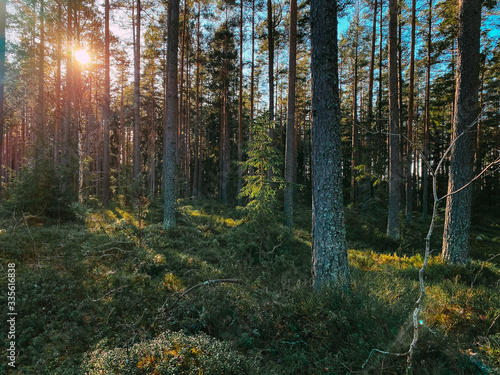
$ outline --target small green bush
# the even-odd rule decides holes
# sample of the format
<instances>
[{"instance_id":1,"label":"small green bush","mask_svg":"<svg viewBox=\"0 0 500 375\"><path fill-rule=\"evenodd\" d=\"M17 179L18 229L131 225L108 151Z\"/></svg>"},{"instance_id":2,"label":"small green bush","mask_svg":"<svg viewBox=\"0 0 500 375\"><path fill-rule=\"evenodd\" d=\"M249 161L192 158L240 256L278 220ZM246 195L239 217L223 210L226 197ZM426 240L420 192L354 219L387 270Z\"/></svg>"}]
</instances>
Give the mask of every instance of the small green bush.
<instances>
[{"instance_id":1,"label":"small green bush","mask_svg":"<svg viewBox=\"0 0 500 375\"><path fill-rule=\"evenodd\" d=\"M189 336L181 332L175 332L167 331L154 339L133 345L131 348L118 348L110 350L98 349L87 355L82 367L86 374L90 375L105 374L114 374L129 375L142 374L183 375L214 374L237 375L249 373L249 365L243 356L233 350L230 346L204 334Z\"/></svg>"},{"instance_id":2,"label":"small green bush","mask_svg":"<svg viewBox=\"0 0 500 375\"><path fill-rule=\"evenodd\" d=\"M10 216L22 217L25 214L34 215L44 217L62 222L74 220L75 216L71 206L73 202L77 201L77 197L67 185L61 171L56 168L49 162L43 161L35 168L25 168L19 171L17 175L7 186L3 203L3 211Z\"/></svg>"}]
</instances>

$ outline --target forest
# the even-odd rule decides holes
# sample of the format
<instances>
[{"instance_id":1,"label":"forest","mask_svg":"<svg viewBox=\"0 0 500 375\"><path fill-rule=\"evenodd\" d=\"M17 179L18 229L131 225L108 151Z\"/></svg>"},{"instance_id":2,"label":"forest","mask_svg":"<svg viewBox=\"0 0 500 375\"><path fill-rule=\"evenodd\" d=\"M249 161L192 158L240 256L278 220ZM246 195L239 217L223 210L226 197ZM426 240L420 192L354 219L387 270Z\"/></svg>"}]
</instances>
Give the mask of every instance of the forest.
<instances>
[{"instance_id":1,"label":"forest","mask_svg":"<svg viewBox=\"0 0 500 375\"><path fill-rule=\"evenodd\" d=\"M491 0L0 0L0 277L3 351L0 374L250 375L311 374L500 374L500 4Z\"/></svg>"}]
</instances>

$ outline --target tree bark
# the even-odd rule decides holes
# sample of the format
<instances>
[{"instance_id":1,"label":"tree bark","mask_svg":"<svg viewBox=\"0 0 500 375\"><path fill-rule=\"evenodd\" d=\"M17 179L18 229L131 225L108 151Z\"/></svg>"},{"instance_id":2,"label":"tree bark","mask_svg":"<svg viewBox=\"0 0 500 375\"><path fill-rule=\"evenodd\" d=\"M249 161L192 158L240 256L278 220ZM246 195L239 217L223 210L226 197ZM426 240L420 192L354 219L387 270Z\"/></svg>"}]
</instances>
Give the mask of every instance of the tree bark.
<instances>
[{"instance_id":1,"label":"tree bark","mask_svg":"<svg viewBox=\"0 0 500 375\"><path fill-rule=\"evenodd\" d=\"M200 145L200 110L199 106L200 90L200 57L201 53L200 38L200 30L201 8L201 1L199 0L198 3L197 28L196 43L197 43L196 56L196 80L195 87L196 85L195 110L195 114L196 118L195 129L194 157L193 185L192 190L192 197L198 197L199 193L199 186L198 179L201 158Z\"/></svg>"},{"instance_id":2,"label":"tree bark","mask_svg":"<svg viewBox=\"0 0 500 375\"><path fill-rule=\"evenodd\" d=\"M5 69L6 47L6 37L5 33L6 27L6 6L7 0L0 0L0 202L2 198L3 169L3 140L5 125L5 119L4 106L5 98L4 94L5 78Z\"/></svg>"},{"instance_id":3,"label":"tree bark","mask_svg":"<svg viewBox=\"0 0 500 375\"><path fill-rule=\"evenodd\" d=\"M41 159L45 157L44 152L46 144L45 113L44 83L45 79L44 75L45 69L45 45L44 0L40 0L40 12L39 16L40 22L40 37L39 50L38 73L38 91L37 116L38 128L37 140L35 148L35 163L38 163Z\"/></svg>"},{"instance_id":4,"label":"tree bark","mask_svg":"<svg viewBox=\"0 0 500 375\"><path fill-rule=\"evenodd\" d=\"M57 16L56 20L57 26L57 35L56 58L56 66L55 89L55 118L54 141L53 160L56 165L59 162L61 142L60 138L61 124L61 87L62 65L62 24L61 26L62 18L62 4L61 0L57 0Z\"/></svg>"},{"instance_id":5,"label":"tree bark","mask_svg":"<svg viewBox=\"0 0 500 375\"><path fill-rule=\"evenodd\" d=\"M399 96L398 73L398 5L397 0L389 0L389 63L389 130L389 206L387 234L390 238L399 239L400 235L399 220L399 211L401 192L402 173L400 159L400 140L399 117Z\"/></svg>"},{"instance_id":6,"label":"tree bark","mask_svg":"<svg viewBox=\"0 0 500 375\"><path fill-rule=\"evenodd\" d=\"M429 155L429 140L430 118L430 76L432 52L432 4L433 0L429 0L429 6L427 38L427 52L426 75L425 108L423 143L423 157L428 159ZM428 187L428 168L425 162L422 165L422 194L423 218L427 220L428 214L428 200L429 196Z\"/></svg>"},{"instance_id":7,"label":"tree bark","mask_svg":"<svg viewBox=\"0 0 500 375\"><path fill-rule=\"evenodd\" d=\"M102 203L104 206L109 203L110 195L110 133L110 94L110 29L109 25L110 11L110 4L109 0L105 0L105 67L104 97L103 120L103 129L104 133L103 140L103 175L102 198Z\"/></svg>"},{"instance_id":8,"label":"tree bark","mask_svg":"<svg viewBox=\"0 0 500 375\"><path fill-rule=\"evenodd\" d=\"M413 138L413 128L414 106L414 93L415 49L416 19L416 0L412 0L411 31L410 61L409 84L408 114L406 159L406 222L411 224L412 218L413 180L412 175L413 153L413 148L412 144Z\"/></svg>"},{"instance_id":9,"label":"tree bark","mask_svg":"<svg viewBox=\"0 0 500 375\"><path fill-rule=\"evenodd\" d=\"M459 25L456 82L455 101L455 109L452 127L453 132L452 139L456 141L450 152L450 171L448 185L448 194L460 189L473 178L474 144L474 133L469 131L475 123L478 112L479 66L481 11L482 2L478 0L459 0ZM446 206L442 256L447 263L464 265L470 263L470 229L472 190L470 186L457 193L448 196Z\"/></svg>"},{"instance_id":10,"label":"tree bark","mask_svg":"<svg viewBox=\"0 0 500 375\"><path fill-rule=\"evenodd\" d=\"M268 43L268 52L269 56L268 67L269 93L269 135L273 143L275 139L274 128L274 25L272 4L272 0L267 0L267 21Z\"/></svg>"},{"instance_id":11,"label":"tree bark","mask_svg":"<svg viewBox=\"0 0 500 375\"><path fill-rule=\"evenodd\" d=\"M176 224L175 213L175 178L176 156L176 134L178 123L178 78L177 74L178 60L177 54L178 50L179 18L179 0L168 0L168 7L167 62L166 66L167 76L166 99L164 137L164 156L163 160L164 178L164 218L163 225L165 229L173 228Z\"/></svg>"},{"instance_id":12,"label":"tree bark","mask_svg":"<svg viewBox=\"0 0 500 375\"><path fill-rule=\"evenodd\" d=\"M243 0L240 0L240 35L239 46L240 50L239 59L239 79L238 120L238 187L238 194L242 188L242 173L243 147ZM238 206L242 206L243 202L241 196L238 199Z\"/></svg>"},{"instance_id":13,"label":"tree bark","mask_svg":"<svg viewBox=\"0 0 500 375\"><path fill-rule=\"evenodd\" d=\"M355 203L357 197L356 180L356 168L359 158L359 154L358 150L359 146L358 123L358 52L359 36L358 32L359 24L359 8L357 6L355 18L355 29L354 52L354 56L353 67L354 71L353 78L352 105L352 121L351 152L351 203Z\"/></svg>"},{"instance_id":14,"label":"tree bark","mask_svg":"<svg viewBox=\"0 0 500 375\"><path fill-rule=\"evenodd\" d=\"M377 12L378 8L378 1L376 0L374 1L373 12L372 30L371 41L371 47L370 58L369 75L368 98L368 123L370 127L372 126L373 116L373 97L374 75L375 60L376 38Z\"/></svg>"},{"instance_id":15,"label":"tree bark","mask_svg":"<svg viewBox=\"0 0 500 375\"><path fill-rule=\"evenodd\" d=\"M288 86L287 120L286 131L285 173L285 180L286 184L284 201L285 219L285 224L291 234L293 229L293 217L294 189L292 185L294 182L294 169L297 162L295 151L295 127L296 97L296 86L297 32L297 0L290 0L290 19L289 42L289 63Z\"/></svg>"},{"instance_id":16,"label":"tree bark","mask_svg":"<svg viewBox=\"0 0 500 375\"><path fill-rule=\"evenodd\" d=\"M137 0L137 9L135 30L134 55L134 125L133 148L134 159L133 168L133 178L137 189L139 184L141 169L140 133L141 129L140 122L140 55L141 33L141 0Z\"/></svg>"},{"instance_id":17,"label":"tree bark","mask_svg":"<svg viewBox=\"0 0 500 375\"><path fill-rule=\"evenodd\" d=\"M343 207L342 180L342 164L340 125L340 106L338 84L337 0L311 0L312 94L312 138L313 142L312 155L313 181L313 231L312 235L313 261L313 284L316 290L324 286L339 286L346 290L350 290L350 276L348 264Z\"/></svg>"}]
</instances>

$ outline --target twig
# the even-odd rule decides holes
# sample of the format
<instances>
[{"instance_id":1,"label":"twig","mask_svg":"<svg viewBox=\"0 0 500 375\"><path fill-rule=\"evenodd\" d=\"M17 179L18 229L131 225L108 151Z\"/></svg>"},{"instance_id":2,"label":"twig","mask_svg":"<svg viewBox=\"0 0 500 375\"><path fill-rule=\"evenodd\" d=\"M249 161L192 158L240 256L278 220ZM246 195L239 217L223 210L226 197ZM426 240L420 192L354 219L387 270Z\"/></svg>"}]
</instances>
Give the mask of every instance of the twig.
<instances>
[{"instance_id":1,"label":"twig","mask_svg":"<svg viewBox=\"0 0 500 375\"><path fill-rule=\"evenodd\" d=\"M123 290L121 289L128 287L125 285L123 285L118 288L112 290L108 292L104 295L101 297L97 299L94 299L87 295L87 296L91 301L96 302L97 302L103 299L109 295L116 292Z\"/></svg>"},{"instance_id":2,"label":"twig","mask_svg":"<svg viewBox=\"0 0 500 375\"><path fill-rule=\"evenodd\" d=\"M234 279L217 279L213 280L208 280L202 283L193 286L184 292L174 301L172 305L168 306L168 305L165 301L164 305L168 310L172 310L175 305L185 296L194 290L202 286L207 285L219 284L226 283L241 284L245 284L242 280Z\"/></svg>"},{"instance_id":3,"label":"twig","mask_svg":"<svg viewBox=\"0 0 500 375\"><path fill-rule=\"evenodd\" d=\"M498 256L500 256L500 253L492 256L488 259L482 262L481 265L480 269L475 275L474 279L471 284L470 288L472 289L479 275L483 270L486 263L491 261Z\"/></svg>"},{"instance_id":4,"label":"twig","mask_svg":"<svg viewBox=\"0 0 500 375\"><path fill-rule=\"evenodd\" d=\"M493 327L497 320L500 316L500 314L499 314L493 319L492 323L488 329L487 333L488 335L490 331L492 327Z\"/></svg>"},{"instance_id":5,"label":"twig","mask_svg":"<svg viewBox=\"0 0 500 375\"><path fill-rule=\"evenodd\" d=\"M496 164L500 164L500 157L495 160L489 164L476 176L470 181L459 189L458 189L439 198L439 200L442 200L463 190L470 186L473 182L480 178L490 167Z\"/></svg>"},{"instance_id":6,"label":"twig","mask_svg":"<svg viewBox=\"0 0 500 375\"><path fill-rule=\"evenodd\" d=\"M368 357L362 366L362 369L364 369L366 365L372 356L375 351L384 355L391 355L401 357L401 356L405 356L409 353L408 352L402 353L396 353L384 351L377 349L372 349L370 352Z\"/></svg>"}]
</instances>

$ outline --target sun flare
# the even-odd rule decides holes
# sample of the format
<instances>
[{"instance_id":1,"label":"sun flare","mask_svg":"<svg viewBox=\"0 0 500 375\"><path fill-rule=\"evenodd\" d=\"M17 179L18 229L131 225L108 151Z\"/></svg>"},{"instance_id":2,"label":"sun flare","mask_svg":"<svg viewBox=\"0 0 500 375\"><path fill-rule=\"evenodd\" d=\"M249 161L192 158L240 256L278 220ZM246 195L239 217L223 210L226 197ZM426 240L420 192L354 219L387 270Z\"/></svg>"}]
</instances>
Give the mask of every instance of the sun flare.
<instances>
[{"instance_id":1,"label":"sun flare","mask_svg":"<svg viewBox=\"0 0 500 375\"><path fill-rule=\"evenodd\" d=\"M90 56L86 51L82 50L76 50L74 54L76 60L82 64L82 65L86 64L90 62Z\"/></svg>"}]
</instances>

